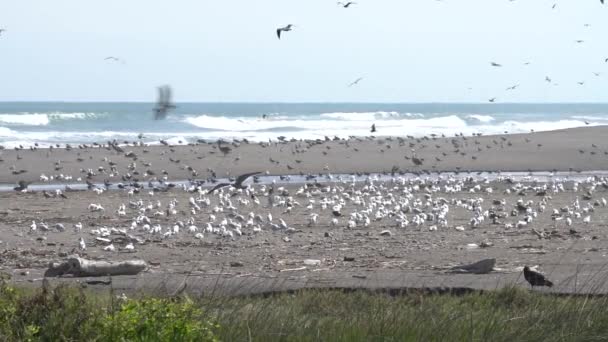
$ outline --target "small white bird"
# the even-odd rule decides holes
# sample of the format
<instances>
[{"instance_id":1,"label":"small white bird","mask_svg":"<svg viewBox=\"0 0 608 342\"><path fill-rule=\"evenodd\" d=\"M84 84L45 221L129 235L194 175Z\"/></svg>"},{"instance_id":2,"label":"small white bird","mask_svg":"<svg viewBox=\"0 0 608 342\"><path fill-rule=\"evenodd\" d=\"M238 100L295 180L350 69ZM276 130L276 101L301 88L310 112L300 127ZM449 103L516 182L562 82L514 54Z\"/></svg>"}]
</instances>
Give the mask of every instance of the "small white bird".
<instances>
[{"instance_id":1,"label":"small white bird","mask_svg":"<svg viewBox=\"0 0 608 342\"><path fill-rule=\"evenodd\" d=\"M589 216L587 216L583 218L583 223L588 224L590 223L591 219L591 217Z\"/></svg>"},{"instance_id":2,"label":"small white bird","mask_svg":"<svg viewBox=\"0 0 608 342\"><path fill-rule=\"evenodd\" d=\"M74 231L76 232L80 232L82 230L83 226L81 222L77 222L79 223L74 224Z\"/></svg>"},{"instance_id":3,"label":"small white bird","mask_svg":"<svg viewBox=\"0 0 608 342\"><path fill-rule=\"evenodd\" d=\"M115 251L115 248L113 244L111 244L103 248L104 251L108 251L111 252Z\"/></svg>"},{"instance_id":4,"label":"small white bird","mask_svg":"<svg viewBox=\"0 0 608 342\"><path fill-rule=\"evenodd\" d=\"M86 245L85 241L81 236L79 239L79 249L83 251L86 250Z\"/></svg>"},{"instance_id":5,"label":"small white bird","mask_svg":"<svg viewBox=\"0 0 608 342\"><path fill-rule=\"evenodd\" d=\"M125 250L134 250L135 248L133 244L134 243L130 243L125 246Z\"/></svg>"}]
</instances>

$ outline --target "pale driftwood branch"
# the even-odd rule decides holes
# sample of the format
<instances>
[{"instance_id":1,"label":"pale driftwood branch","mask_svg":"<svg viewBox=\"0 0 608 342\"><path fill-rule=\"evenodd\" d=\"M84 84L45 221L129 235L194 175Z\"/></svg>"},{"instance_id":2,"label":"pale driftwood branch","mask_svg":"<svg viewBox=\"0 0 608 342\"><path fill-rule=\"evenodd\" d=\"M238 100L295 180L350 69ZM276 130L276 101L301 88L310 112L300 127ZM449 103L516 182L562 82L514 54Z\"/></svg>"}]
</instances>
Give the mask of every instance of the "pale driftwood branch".
<instances>
[{"instance_id":1,"label":"pale driftwood branch","mask_svg":"<svg viewBox=\"0 0 608 342\"><path fill-rule=\"evenodd\" d=\"M76 277L86 277L128 275L136 275L147 268L146 262L142 260L131 260L119 262L95 261L76 257L72 257L61 263L51 263L48 270L45 273L45 277L56 277L64 275L72 275Z\"/></svg>"}]
</instances>

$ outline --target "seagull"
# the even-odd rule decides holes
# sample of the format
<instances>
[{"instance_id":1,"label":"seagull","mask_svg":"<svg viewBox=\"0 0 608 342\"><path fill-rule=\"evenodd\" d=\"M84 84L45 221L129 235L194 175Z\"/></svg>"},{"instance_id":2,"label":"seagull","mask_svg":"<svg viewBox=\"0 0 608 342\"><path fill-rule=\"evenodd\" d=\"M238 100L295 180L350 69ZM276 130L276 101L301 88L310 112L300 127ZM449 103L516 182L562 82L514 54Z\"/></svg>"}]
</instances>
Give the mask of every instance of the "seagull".
<instances>
[{"instance_id":1,"label":"seagull","mask_svg":"<svg viewBox=\"0 0 608 342\"><path fill-rule=\"evenodd\" d=\"M492 103L494 103L496 99L497 98L490 98L488 101Z\"/></svg>"},{"instance_id":2,"label":"seagull","mask_svg":"<svg viewBox=\"0 0 608 342\"><path fill-rule=\"evenodd\" d=\"M291 31L293 27L295 27L294 25L290 24L284 27L280 28L279 28L276 30L278 38L279 39L281 39L281 32L286 32Z\"/></svg>"},{"instance_id":3,"label":"seagull","mask_svg":"<svg viewBox=\"0 0 608 342\"><path fill-rule=\"evenodd\" d=\"M583 81L581 82L576 82L581 86L585 84L585 82Z\"/></svg>"},{"instance_id":4,"label":"seagull","mask_svg":"<svg viewBox=\"0 0 608 342\"><path fill-rule=\"evenodd\" d=\"M111 60L116 62L120 62L121 60L121 59L116 57L110 56L108 57L107 57L103 60L107 61Z\"/></svg>"},{"instance_id":5,"label":"seagull","mask_svg":"<svg viewBox=\"0 0 608 342\"><path fill-rule=\"evenodd\" d=\"M552 81L550 77L548 76L546 76L545 79L545 81L551 83Z\"/></svg>"},{"instance_id":6,"label":"seagull","mask_svg":"<svg viewBox=\"0 0 608 342\"><path fill-rule=\"evenodd\" d=\"M576 40L575 42L581 44L579 43L584 43L584 40Z\"/></svg>"},{"instance_id":7,"label":"seagull","mask_svg":"<svg viewBox=\"0 0 608 342\"><path fill-rule=\"evenodd\" d=\"M491 61L491 66L496 67L502 67L502 65L498 63L492 62Z\"/></svg>"},{"instance_id":8,"label":"seagull","mask_svg":"<svg viewBox=\"0 0 608 342\"><path fill-rule=\"evenodd\" d=\"M339 2L337 3L345 8L347 8L352 5L356 4L356 2L351 2L353 1L345 3L341 2Z\"/></svg>"},{"instance_id":9,"label":"seagull","mask_svg":"<svg viewBox=\"0 0 608 342\"><path fill-rule=\"evenodd\" d=\"M357 79L350 84L349 87L351 87L358 84L362 79L363 81L363 78L361 77Z\"/></svg>"},{"instance_id":10,"label":"seagull","mask_svg":"<svg viewBox=\"0 0 608 342\"><path fill-rule=\"evenodd\" d=\"M233 186L234 188L241 189L246 189L247 187L248 186L243 186L243 182L247 180L250 177L262 173L260 172L250 172L252 173L248 173L238 176L236 179L234 183L220 183L210 190L209 193L213 193L216 190L223 187L229 186Z\"/></svg>"},{"instance_id":11,"label":"seagull","mask_svg":"<svg viewBox=\"0 0 608 342\"><path fill-rule=\"evenodd\" d=\"M602 74L598 72L593 72L594 75L598 77Z\"/></svg>"},{"instance_id":12,"label":"seagull","mask_svg":"<svg viewBox=\"0 0 608 342\"><path fill-rule=\"evenodd\" d=\"M514 85L505 89L508 91L509 90L515 90L519 85L520 84L515 84L517 85Z\"/></svg>"},{"instance_id":13,"label":"seagull","mask_svg":"<svg viewBox=\"0 0 608 342\"><path fill-rule=\"evenodd\" d=\"M0 35L1 37L2 33L6 31L6 29L0 29Z\"/></svg>"},{"instance_id":14,"label":"seagull","mask_svg":"<svg viewBox=\"0 0 608 342\"><path fill-rule=\"evenodd\" d=\"M79 239L79 246L80 250L84 251L85 249L86 251L86 244L83 238L81 236Z\"/></svg>"},{"instance_id":15,"label":"seagull","mask_svg":"<svg viewBox=\"0 0 608 342\"><path fill-rule=\"evenodd\" d=\"M528 283L530 283L531 287L538 286L545 286L552 287L553 283L547 279L546 280L545 276L539 273L532 270L527 266L525 266L523 271L524 273L524 277Z\"/></svg>"},{"instance_id":16,"label":"seagull","mask_svg":"<svg viewBox=\"0 0 608 342\"><path fill-rule=\"evenodd\" d=\"M158 88L159 97L155 109L155 120L164 119L166 116L168 111L177 107L171 102L172 93L171 86L165 85Z\"/></svg>"},{"instance_id":17,"label":"seagull","mask_svg":"<svg viewBox=\"0 0 608 342\"><path fill-rule=\"evenodd\" d=\"M376 131L376 127L375 124L372 124L370 132L373 133L377 132Z\"/></svg>"},{"instance_id":18,"label":"seagull","mask_svg":"<svg viewBox=\"0 0 608 342\"><path fill-rule=\"evenodd\" d=\"M29 184L30 183L22 180L20 180L17 187L14 187L14 190L17 191L21 191L26 190Z\"/></svg>"}]
</instances>

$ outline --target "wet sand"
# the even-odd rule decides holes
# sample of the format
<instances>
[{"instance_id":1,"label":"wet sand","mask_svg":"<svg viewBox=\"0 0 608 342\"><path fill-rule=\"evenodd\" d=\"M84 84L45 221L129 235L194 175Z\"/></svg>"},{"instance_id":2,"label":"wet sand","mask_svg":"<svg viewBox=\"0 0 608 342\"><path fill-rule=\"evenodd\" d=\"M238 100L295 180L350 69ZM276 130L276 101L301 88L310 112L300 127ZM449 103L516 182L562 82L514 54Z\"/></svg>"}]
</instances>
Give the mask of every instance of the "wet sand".
<instances>
[{"instance_id":1,"label":"wet sand","mask_svg":"<svg viewBox=\"0 0 608 342\"><path fill-rule=\"evenodd\" d=\"M558 171L608 170L608 143L604 140L608 133L608 126L570 129L559 131L499 136L401 139L397 138L360 138L345 140L314 141L276 142L268 144L248 143L222 144L232 150L226 154L222 153L214 143L179 146L122 146L123 154L109 147L63 149L13 150L0 150L0 183L13 184L20 180L31 182L40 182L41 173L48 177L62 175L97 182L105 180L115 183L128 173L134 179L144 181L165 176L172 180L202 179L231 176L253 171L267 172L274 175L294 174L388 172L392 170L420 172L425 171ZM413 157L419 158L423 164L415 165ZM118 172L111 172L113 166ZM135 167L128 168L133 162Z\"/></svg>"},{"instance_id":2,"label":"wet sand","mask_svg":"<svg viewBox=\"0 0 608 342\"><path fill-rule=\"evenodd\" d=\"M178 187L150 194L147 190L130 196L126 190L104 192L99 195L92 191L66 192L67 199L59 197L47 198L41 193L0 192L0 272L10 273L16 283L38 284L49 262L61 260L74 253L95 260L121 260L140 258L150 263L150 269L136 277L113 277L114 288L128 292L138 290L154 291L166 286L169 293L187 283L191 293L218 291L232 294L304 287L465 287L488 289L514 284L525 286L520 269L525 265L536 265L556 283L555 292L608 292L605 285L608 232L605 226L608 210L601 200L608 197L605 180L592 180L577 186L571 181L558 182L564 186L563 191L542 193L535 188L543 185L529 178L522 188L506 180L487 183L480 179L474 182L440 182L434 185L411 179L399 180L397 172L395 181L377 184L373 190L365 183L333 182L297 193L301 185L289 185L284 196L268 195L267 186L253 185L260 205L255 205L247 194L223 195L184 191ZM608 128L595 127L564 131L492 137L404 140L382 138L318 143L293 142L262 147L257 144L241 144L225 156L212 145L122 148L137 154L135 170L126 168L133 159L106 149L2 151L2 182L9 183L22 179L40 182L40 174L62 173L85 178L77 169L90 167L98 173L90 180L118 182L127 172L143 181L159 176L166 169L169 179L192 178L185 165L193 166L201 180L211 176L210 167L218 177L254 170L268 171L272 174L316 173L389 172L396 165L401 171L466 170L608 170L608 143L601 142ZM185 226L168 238L129 226L141 210L128 205L141 199L146 207L160 201L161 206L144 213L165 230L191 219L201 231L208 222L216 226L224 219L253 212L264 217L271 212L274 224L283 219L291 231L273 229L265 222L260 233L243 227L243 235L230 237L204 232L204 239L197 239ZM441 227L435 220L401 228L393 215L375 219L382 201L369 210L370 223L347 227L350 214L364 212L377 195L384 199L407 200L412 210L405 214L411 222L417 211L431 214L438 201L448 203L447 225ZM481 275L448 273L450 267L495 257L498 271ZM127 250L124 234L115 232L108 237L116 248L113 252L103 250L108 244L97 240L94 232L103 227L121 229L139 240L134 251ZM488 218L476 227L470 226L473 210L460 204L481 199L482 209L505 214L495 222ZM332 203L324 210L319 204L324 199L339 202L348 196L337 225L332 224ZM518 200L531 201L530 210L538 215L529 225L516 228L528 213L516 210ZM581 207L553 221L553 209L572 207L578 197ZM209 198L210 204L192 213L189 197ZM154 216L155 211L164 212L170 200L178 200L173 215ZM30 230L31 221L46 222L50 230ZM26 174L14 175L7 168L11 165L29 170ZM235 209L216 213L214 207L226 207L229 198ZM91 212L88 207L92 202L106 208L101 212ZM83 236L88 246L85 252L78 249L78 238ZM424 164L416 166L412 163L413 149ZM388 201L386 211L395 214L396 202ZM365 206L352 199L357 193L366 200ZM316 223L308 225L311 212L319 215ZM80 221L84 228L76 233L71 226ZM127 205L125 216L116 212L121 204ZM52 227L59 222L67 229L61 232ZM462 188L449 192L447 187L458 183ZM53 167L59 159L62 170L54 171ZM110 172L109 160L115 163L116 171ZM565 225L566 216L574 220L571 226ZM144 178L146 169L156 174ZM286 205L289 197L298 204ZM274 199L274 207L269 207L269 197ZM319 260L306 265L306 259ZM108 171L98 171L102 164ZM391 235L380 235L386 229Z\"/></svg>"}]
</instances>

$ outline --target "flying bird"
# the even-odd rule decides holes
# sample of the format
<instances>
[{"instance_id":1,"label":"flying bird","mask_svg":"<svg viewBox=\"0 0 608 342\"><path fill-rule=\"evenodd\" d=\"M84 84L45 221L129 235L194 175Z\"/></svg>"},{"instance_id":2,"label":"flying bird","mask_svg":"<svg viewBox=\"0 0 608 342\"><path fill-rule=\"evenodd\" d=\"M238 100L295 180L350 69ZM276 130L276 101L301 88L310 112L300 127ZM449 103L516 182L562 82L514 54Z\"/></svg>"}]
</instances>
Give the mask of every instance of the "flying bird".
<instances>
[{"instance_id":1,"label":"flying bird","mask_svg":"<svg viewBox=\"0 0 608 342\"><path fill-rule=\"evenodd\" d=\"M341 2L339 2L337 3L345 8L347 8L352 5L356 4L356 2L355 2L350 1L345 3Z\"/></svg>"},{"instance_id":2,"label":"flying bird","mask_svg":"<svg viewBox=\"0 0 608 342\"><path fill-rule=\"evenodd\" d=\"M248 173L238 176L236 179L234 183L220 183L210 190L209 193L211 193L220 188L228 186L232 186L235 188L240 189L244 189L248 188L242 184L250 177L262 173L260 172L250 172L252 173Z\"/></svg>"},{"instance_id":3,"label":"flying bird","mask_svg":"<svg viewBox=\"0 0 608 342\"><path fill-rule=\"evenodd\" d=\"M496 67L502 67L502 65L498 63L492 62L491 61L491 66Z\"/></svg>"},{"instance_id":4,"label":"flying bird","mask_svg":"<svg viewBox=\"0 0 608 342\"><path fill-rule=\"evenodd\" d=\"M285 27L279 28L276 30L278 38L279 39L281 39L281 33L283 32L287 32L291 31L293 27L295 27L294 25L290 24L286 26Z\"/></svg>"},{"instance_id":5,"label":"flying bird","mask_svg":"<svg viewBox=\"0 0 608 342\"><path fill-rule=\"evenodd\" d=\"M111 56L104 58L104 61L108 61L121 62L124 64L124 61L121 59L117 57Z\"/></svg>"},{"instance_id":6,"label":"flying bird","mask_svg":"<svg viewBox=\"0 0 608 342\"><path fill-rule=\"evenodd\" d=\"M505 89L508 91L509 90L515 90L519 85L520 84L515 84L517 85L514 85Z\"/></svg>"},{"instance_id":7,"label":"flying bird","mask_svg":"<svg viewBox=\"0 0 608 342\"><path fill-rule=\"evenodd\" d=\"M524 277L529 284L530 284L532 288L535 286L545 286L552 287L553 283L547 279L546 280L545 276L539 273L532 270L527 266L525 266L523 271L524 275Z\"/></svg>"},{"instance_id":8,"label":"flying bird","mask_svg":"<svg viewBox=\"0 0 608 342\"><path fill-rule=\"evenodd\" d=\"M6 29L0 29L0 35L1 37L2 33L6 31Z\"/></svg>"},{"instance_id":9,"label":"flying bird","mask_svg":"<svg viewBox=\"0 0 608 342\"><path fill-rule=\"evenodd\" d=\"M176 108L176 106L171 102L172 94L171 86L165 85L158 87L158 92L159 94L156 106L154 110L155 112L155 120L164 119L166 116L169 110Z\"/></svg>"},{"instance_id":10,"label":"flying bird","mask_svg":"<svg viewBox=\"0 0 608 342\"><path fill-rule=\"evenodd\" d=\"M546 82L551 83L552 81L550 77L548 76L546 76L545 79Z\"/></svg>"},{"instance_id":11,"label":"flying bird","mask_svg":"<svg viewBox=\"0 0 608 342\"><path fill-rule=\"evenodd\" d=\"M496 99L497 98L490 98L488 101L492 103L494 103Z\"/></svg>"},{"instance_id":12,"label":"flying bird","mask_svg":"<svg viewBox=\"0 0 608 342\"><path fill-rule=\"evenodd\" d=\"M363 81L363 78L361 77L357 79L350 84L349 87L351 87L358 84L362 79Z\"/></svg>"}]
</instances>

